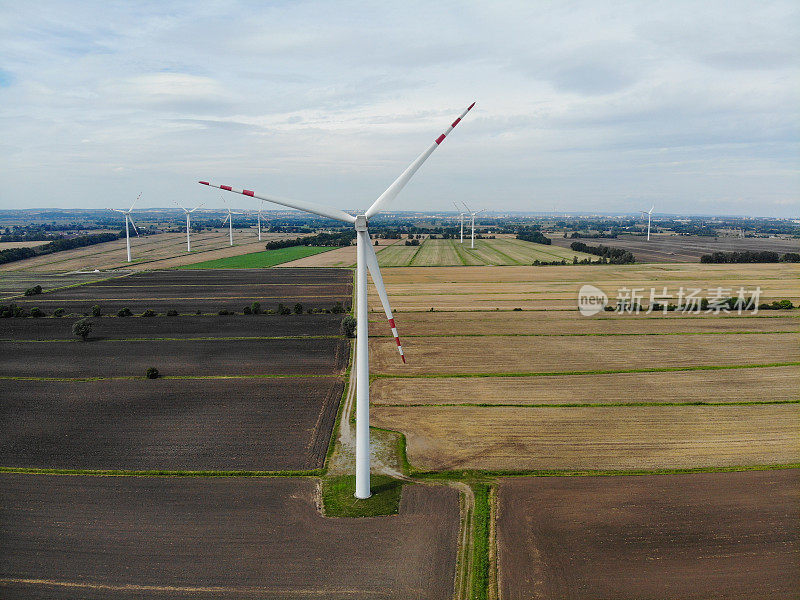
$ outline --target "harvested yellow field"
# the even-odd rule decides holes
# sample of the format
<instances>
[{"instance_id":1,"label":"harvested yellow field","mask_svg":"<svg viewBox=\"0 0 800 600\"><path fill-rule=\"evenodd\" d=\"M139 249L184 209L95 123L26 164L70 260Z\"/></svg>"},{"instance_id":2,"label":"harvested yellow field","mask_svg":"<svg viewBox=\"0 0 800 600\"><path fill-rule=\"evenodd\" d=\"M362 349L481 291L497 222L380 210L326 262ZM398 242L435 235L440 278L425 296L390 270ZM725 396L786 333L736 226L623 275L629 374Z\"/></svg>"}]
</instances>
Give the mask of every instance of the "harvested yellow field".
<instances>
[{"instance_id":1,"label":"harvested yellow field","mask_svg":"<svg viewBox=\"0 0 800 600\"><path fill-rule=\"evenodd\" d=\"M352 245L320 254L307 257L279 265L279 267L353 267L356 261L356 246ZM392 252L399 247L400 240L385 240L381 239L378 246L374 248L378 255L379 259L384 251Z\"/></svg>"},{"instance_id":2,"label":"harvested yellow field","mask_svg":"<svg viewBox=\"0 0 800 600\"><path fill-rule=\"evenodd\" d=\"M372 421L375 426L402 431L406 436L409 462L417 469L432 470L488 469L493 470L574 469L644 469L786 463L800 462L800 407L796 405L767 405L763 406L609 407L536 408L428 407L373 407Z\"/></svg>"},{"instance_id":3,"label":"harvested yellow field","mask_svg":"<svg viewBox=\"0 0 800 600\"><path fill-rule=\"evenodd\" d=\"M132 264L127 262L125 238L109 242L50 254L0 265L0 271L61 272L84 270L95 270L123 269L134 271L175 267L213 259L224 258L262 251L267 241L291 238L294 234L262 233L263 241L259 241L254 230L234 231L234 246L230 246L227 229L215 231L192 234L192 253L186 253L186 233L166 233L143 237L131 237Z\"/></svg>"},{"instance_id":4,"label":"harvested yellow field","mask_svg":"<svg viewBox=\"0 0 800 600\"><path fill-rule=\"evenodd\" d=\"M541 376L533 377L421 378L380 378L371 383L370 400L374 405L467 404L523 405L542 404L568 404L667 403L686 403L777 402L800 401L800 368L796 366L781 367L743 368L722 370Z\"/></svg>"},{"instance_id":5,"label":"harvested yellow field","mask_svg":"<svg viewBox=\"0 0 800 600\"><path fill-rule=\"evenodd\" d=\"M800 361L800 347L797 343L797 334L766 333L761 334L712 335L638 336L562 336L541 337L507 336L469 337L465 336L441 337L413 337L401 338L408 363L404 365L398 358L396 347L386 339L370 339L371 372L376 374L411 375L470 373L540 373L698 366L703 365L737 365Z\"/></svg>"},{"instance_id":6,"label":"harvested yellow field","mask_svg":"<svg viewBox=\"0 0 800 600\"><path fill-rule=\"evenodd\" d=\"M6 242L0 242L0 251L3 250L13 248L20 248L27 247L31 248L36 247L47 244L49 242L46 240L44 241L28 241Z\"/></svg>"},{"instance_id":7,"label":"harvested yellow field","mask_svg":"<svg viewBox=\"0 0 800 600\"><path fill-rule=\"evenodd\" d=\"M647 315L619 315L612 313L602 313L593 317L584 317L576 310L571 311L473 312L400 312L394 316L401 336L469 335L474 336L509 335L606 335L704 333L749 332L800 332L800 311L761 311L754 316L749 313L721 315L669 313L665 315L658 313ZM370 336L391 336L383 313L376 310L370 317Z\"/></svg>"}]
</instances>

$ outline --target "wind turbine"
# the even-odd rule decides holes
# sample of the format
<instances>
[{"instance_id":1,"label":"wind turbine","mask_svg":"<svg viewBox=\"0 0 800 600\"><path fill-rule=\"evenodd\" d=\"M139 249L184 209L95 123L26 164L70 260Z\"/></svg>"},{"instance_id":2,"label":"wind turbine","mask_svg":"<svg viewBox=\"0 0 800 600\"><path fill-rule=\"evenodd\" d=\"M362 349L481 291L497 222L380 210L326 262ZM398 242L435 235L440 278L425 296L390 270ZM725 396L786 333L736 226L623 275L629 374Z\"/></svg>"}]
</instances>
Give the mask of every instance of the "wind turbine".
<instances>
[{"instance_id":1,"label":"wind turbine","mask_svg":"<svg viewBox=\"0 0 800 600\"><path fill-rule=\"evenodd\" d=\"M140 193L127 211L119 209L108 209L125 215L126 242L127 254L127 261L131 263L130 237L129 236L129 223L134 229L138 238L138 231L130 215L137 201L138 201L142 194Z\"/></svg>"},{"instance_id":2,"label":"wind turbine","mask_svg":"<svg viewBox=\"0 0 800 600\"><path fill-rule=\"evenodd\" d=\"M640 211L643 215L647 215L648 217L647 239L647 241L651 241L650 240L651 216L654 209L654 205L652 205L650 211L646 212L644 211Z\"/></svg>"},{"instance_id":3,"label":"wind turbine","mask_svg":"<svg viewBox=\"0 0 800 600\"><path fill-rule=\"evenodd\" d=\"M174 201L175 204L181 208L184 212L186 216L186 222L187 244L187 252L191 252L190 233L190 214L205 204L203 203L190 210L188 210L181 205Z\"/></svg>"},{"instance_id":4,"label":"wind turbine","mask_svg":"<svg viewBox=\"0 0 800 600\"><path fill-rule=\"evenodd\" d=\"M223 202L225 203L227 210L228 214L223 222L223 226L227 220L229 227L229 234L230 246L233 246L232 217L232 215L241 215L246 213L233 212L230 207L227 203L223 197Z\"/></svg>"},{"instance_id":5,"label":"wind turbine","mask_svg":"<svg viewBox=\"0 0 800 600\"><path fill-rule=\"evenodd\" d=\"M475 216L480 213L485 211L485 209L481 209L480 211L474 212L469 209L466 204L462 200L462 204L467 211L467 214L471 216L471 248L474 249L474 232Z\"/></svg>"},{"instance_id":6,"label":"wind turbine","mask_svg":"<svg viewBox=\"0 0 800 600\"><path fill-rule=\"evenodd\" d=\"M463 236L464 224L463 220L464 214L458 206L454 200L453 202L454 206L459 213L460 225L460 243L463 244Z\"/></svg>"},{"instance_id":7,"label":"wind turbine","mask_svg":"<svg viewBox=\"0 0 800 600\"><path fill-rule=\"evenodd\" d=\"M365 212L354 216L338 209L306 201L293 200L258 194L251 190L240 190L224 185L215 185L203 180L198 183L219 189L242 194L354 225L357 236L356 292L357 323L356 366L356 484L355 497L361 499L370 497L369 393L368 317L367 296L367 269L372 277L397 345L401 358L405 362L404 356L374 249L371 243L368 228L368 220L375 215L388 203L396 197L425 161L475 104L474 101L434 142L411 163L406 169L374 202Z\"/></svg>"}]
</instances>

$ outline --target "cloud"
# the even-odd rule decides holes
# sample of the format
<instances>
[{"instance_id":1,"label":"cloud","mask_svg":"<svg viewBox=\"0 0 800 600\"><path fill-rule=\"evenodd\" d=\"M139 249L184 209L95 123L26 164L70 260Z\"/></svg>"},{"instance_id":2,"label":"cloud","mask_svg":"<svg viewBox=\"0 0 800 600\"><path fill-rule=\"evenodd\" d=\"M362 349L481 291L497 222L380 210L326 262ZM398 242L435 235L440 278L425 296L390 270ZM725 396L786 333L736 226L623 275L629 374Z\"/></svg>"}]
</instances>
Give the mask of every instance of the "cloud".
<instances>
[{"instance_id":1,"label":"cloud","mask_svg":"<svg viewBox=\"0 0 800 600\"><path fill-rule=\"evenodd\" d=\"M153 205L195 200L197 175L217 175L288 196L327 199L342 206L375 197L473 99L478 105L399 197L396 208L446 208L455 197L512 209L551 209L553 200L580 211L601 196L610 211L626 206L627 198L656 198L668 204L663 210L703 212L704 201L720 212L725 198L748 197L756 209L776 214L797 214L800 192L798 127L800 22L795 2L548 3L544 2L366 4L351 2L73 3L51 2L0 7L0 128L1 207L50 204L102 205L104 192L151 186L144 197Z\"/></svg>"}]
</instances>

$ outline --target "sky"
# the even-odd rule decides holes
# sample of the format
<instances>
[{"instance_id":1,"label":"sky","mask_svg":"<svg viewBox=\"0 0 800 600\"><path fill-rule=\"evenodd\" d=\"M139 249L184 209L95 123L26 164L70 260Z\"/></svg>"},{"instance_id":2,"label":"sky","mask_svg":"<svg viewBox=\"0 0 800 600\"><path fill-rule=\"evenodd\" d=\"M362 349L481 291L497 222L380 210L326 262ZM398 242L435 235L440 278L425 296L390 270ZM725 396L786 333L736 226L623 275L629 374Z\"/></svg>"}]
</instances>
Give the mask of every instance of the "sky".
<instances>
[{"instance_id":1,"label":"sky","mask_svg":"<svg viewBox=\"0 0 800 600\"><path fill-rule=\"evenodd\" d=\"M679 1L365 2L16 2L0 0L0 209L36 207L126 207L142 192L141 207L165 207L175 202L223 207L219 191L196 183L201 180L362 211L473 101L477 103L388 209L445 211L457 200L494 211L631 212L655 206L655 213L800 217L800 2ZM255 208L252 199L226 194L233 207Z\"/></svg>"}]
</instances>

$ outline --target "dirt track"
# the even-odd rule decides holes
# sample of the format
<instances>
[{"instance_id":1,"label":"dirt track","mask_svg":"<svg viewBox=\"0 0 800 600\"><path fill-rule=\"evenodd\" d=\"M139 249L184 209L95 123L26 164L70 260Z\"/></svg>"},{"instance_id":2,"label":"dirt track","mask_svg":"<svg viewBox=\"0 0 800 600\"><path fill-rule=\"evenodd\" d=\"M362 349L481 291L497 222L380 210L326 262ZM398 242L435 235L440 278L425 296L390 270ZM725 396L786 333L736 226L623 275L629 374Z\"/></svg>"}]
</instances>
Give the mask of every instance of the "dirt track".
<instances>
[{"instance_id":1,"label":"dirt track","mask_svg":"<svg viewBox=\"0 0 800 600\"><path fill-rule=\"evenodd\" d=\"M800 495L800 470L780 471L628 477L529 478L503 480L500 484L498 526L500 596L504 600L531 599L592 599L677 598L688 600L743 598L763 600L797 598L800 587Z\"/></svg>"},{"instance_id":2,"label":"dirt track","mask_svg":"<svg viewBox=\"0 0 800 600\"><path fill-rule=\"evenodd\" d=\"M0 477L0 593L5 598L37 597L58 598L246 598L415 599L450 600L452 593L455 552L459 518L457 493L450 488L414 485L405 487L399 515L391 518L324 519L315 508L315 481L306 479L153 478L5 475Z\"/></svg>"}]
</instances>

